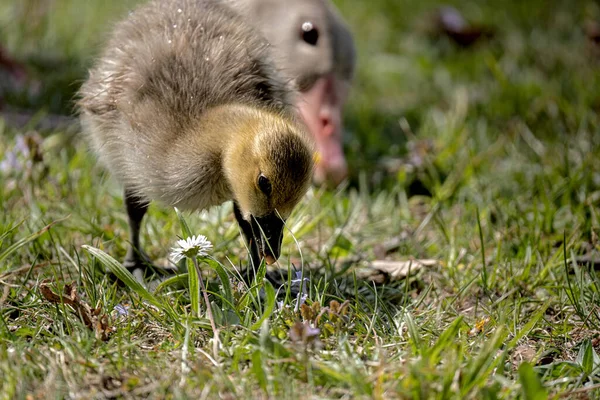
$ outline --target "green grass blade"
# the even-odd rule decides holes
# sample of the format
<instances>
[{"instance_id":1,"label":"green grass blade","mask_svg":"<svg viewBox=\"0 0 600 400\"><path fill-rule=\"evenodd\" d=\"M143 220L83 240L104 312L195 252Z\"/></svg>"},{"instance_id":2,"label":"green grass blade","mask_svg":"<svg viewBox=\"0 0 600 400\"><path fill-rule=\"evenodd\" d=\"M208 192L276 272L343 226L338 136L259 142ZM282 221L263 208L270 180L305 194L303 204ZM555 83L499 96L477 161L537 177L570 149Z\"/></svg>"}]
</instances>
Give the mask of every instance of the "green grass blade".
<instances>
[{"instance_id":1,"label":"green grass blade","mask_svg":"<svg viewBox=\"0 0 600 400\"><path fill-rule=\"evenodd\" d=\"M479 352L479 354L471 360L469 368L465 375L461 389L463 396L466 396L474 387L479 386L483 387L489 375L490 371L494 368L501 358L497 355L498 349L500 349L507 335L506 329L501 326L498 326L492 337L484 345Z\"/></svg>"},{"instance_id":2,"label":"green grass blade","mask_svg":"<svg viewBox=\"0 0 600 400\"><path fill-rule=\"evenodd\" d=\"M531 364L527 362L523 362L519 367L518 372L524 400L543 400L548 399L548 395L539 378Z\"/></svg>"},{"instance_id":3,"label":"green grass blade","mask_svg":"<svg viewBox=\"0 0 600 400\"><path fill-rule=\"evenodd\" d=\"M193 312L197 318L200 316L200 292L199 275L201 272L195 266L193 261L187 258L188 270L188 285L190 295L190 299ZM208 307L211 305L205 305Z\"/></svg>"},{"instance_id":4,"label":"green grass blade","mask_svg":"<svg viewBox=\"0 0 600 400\"><path fill-rule=\"evenodd\" d=\"M431 350L430 357L433 364L435 364L439 361L439 357L442 352L452 344L458 334L461 325L463 321L463 317L459 316L444 331L440 336Z\"/></svg>"},{"instance_id":5,"label":"green grass blade","mask_svg":"<svg viewBox=\"0 0 600 400\"><path fill-rule=\"evenodd\" d=\"M258 382L259 386L265 391L267 390L267 384L268 382L266 373L263 366L262 355L260 350L255 350L252 355L252 365L251 369Z\"/></svg>"},{"instance_id":6,"label":"green grass blade","mask_svg":"<svg viewBox=\"0 0 600 400\"><path fill-rule=\"evenodd\" d=\"M135 278L124 266L112 257L100 249L87 245L83 245L82 247L101 262L111 272L128 287L144 300L160 309L164 309L163 303L160 301L153 295L139 282Z\"/></svg>"},{"instance_id":7,"label":"green grass blade","mask_svg":"<svg viewBox=\"0 0 600 400\"><path fill-rule=\"evenodd\" d=\"M0 237L0 246L1 246L5 238L12 232L18 229L25 221L23 220L15 224L11 227L7 228Z\"/></svg>"},{"instance_id":8,"label":"green grass blade","mask_svg":"<svg viewBox=\"0 0 600 400\"><path fill-rule=\"evenodd\" d=\"M43 235L45 233L49 231L52 226L62 221L67 218L62 218L64 219L57 220L47 225L39 231L19 240L15 243L7 248L7 249L0 253L0 272L10 272L7 270L3 270L2 265L3 261L9 256L16 251L27 244Z\"/></svg>"},{"instance_id":9,"label":"green grass blade","mask_svg":"<svg viewBox=\"0 0 600 400\"><path fill-rule=\"evenodd\" d=\"M512 348L517 345L518 341L526 335L533 330L536 325L545 314L549 304L544 304L527 322L527 323L523 325L511 340L508 344L508 349Z\"/></svg>"},{"instance_id":10,"label":"green grass blade","mask_svg":"<svg viewBox=\"0 0 600 400\"><path fill-rule=\"evenodd\" d=\"M259 329L264 321L271 315L275 307L276 301L276 294L274 289L272 285L268 280L264 280L264 286L266 298L266 302L263 313L259 320L254 323L251 328L253 330Z\"/></svg>"},{"instance_id":11,"label":"green grass blade","mask_svg":"<svg viewBox=\"0 0 600 400\"><path fill-rule=\"evenodd\" d=\"M230 281L227 273L223 266L217 261L209 257L203 257L198 260L208 263L211 268L215 270L221 282L223 290L222 297L230 304L234 304L234 299Z\"/></svg>"},{"instance_id":12,"label":"green grass blade","mask_svg":"<svg viewBox=\"0 0 600 400\"><path fill-rule=\"evenodd\" d=\"M169 286L174 286L187 285L189 281L188 273L182 273L168 278L164 280L155 288L154 292L159 293Z\"/></svg>"},{"instance_id":13,"label":"green grass blade","mask_svg":"<svg viewBox=\"0 0 600 400\"><path fill-rule=\"evenodd\" d=\"M176 207L175 206L175 211L179 221L183 234L184 237L193 237L192 232L183 215L180 210Z\"/></svg>"},{"instance_id":14,"label":"green grass blade","mask_svg":"<svg viewBox=\"0 0 600 400\"><path fill-rule=\"evenodd\" d=\"M482 280L484 292L487 293L488 291L488 275L486 261L485 246L482 227L481 228L480 212L479 207L476 207L476 217L480 243L481 248L482 268L481 272L482 276Z\"/></svg>"},{"instance_id":15,"label":"green grass blade","mask_svg":"<svg viewBox=\"0 0 600 400\"><path fill-rule=\"evenodd\" d=\"M416 354L420 354L421 350L421 342L420 335L417 328L413 318L409 311L405 311L404 317L405 323L406 321L407 328L413 349Z\"/></svg>"}]
</instances>

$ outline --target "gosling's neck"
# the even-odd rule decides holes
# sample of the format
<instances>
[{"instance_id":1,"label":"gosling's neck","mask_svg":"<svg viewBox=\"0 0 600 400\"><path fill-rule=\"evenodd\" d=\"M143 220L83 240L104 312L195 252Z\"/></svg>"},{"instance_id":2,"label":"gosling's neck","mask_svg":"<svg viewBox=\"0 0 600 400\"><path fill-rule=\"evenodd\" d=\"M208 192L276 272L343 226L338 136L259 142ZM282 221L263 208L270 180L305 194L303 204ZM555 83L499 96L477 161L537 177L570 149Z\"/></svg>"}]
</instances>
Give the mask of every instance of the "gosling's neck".
<instances>
[{"instance_id":1,"label":"gosling's neck","mask_svg":"<svg viewBox=\"0 0 600 400\"><path fill-rule=\"evenodd\" d=\"M264 156L261 152L264 147L264 143L270 143L288 132L296 130L294 121L291 116L260 108L244 105L228 105L215 110L219 123L223 125L220 129L211 130L223 137L223 163L226 168L238 164L245 169L250 161Z\"/></svg>"}]
</instances>

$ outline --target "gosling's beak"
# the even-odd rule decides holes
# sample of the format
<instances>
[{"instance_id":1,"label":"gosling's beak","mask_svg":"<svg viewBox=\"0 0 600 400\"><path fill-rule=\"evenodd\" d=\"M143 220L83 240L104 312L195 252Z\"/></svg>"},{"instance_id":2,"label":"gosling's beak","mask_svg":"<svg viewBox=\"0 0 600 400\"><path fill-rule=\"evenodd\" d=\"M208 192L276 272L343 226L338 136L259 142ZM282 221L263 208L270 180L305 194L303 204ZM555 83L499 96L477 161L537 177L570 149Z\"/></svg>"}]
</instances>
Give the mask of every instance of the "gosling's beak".
<instances>
[{"instance_id":1,"label":"gosling's beak","mask_svg":"<svg viewBox=\"0 0 600 400\"><path fill-rule=\"evenodd\" d=\"M342 109L349 88L340 80L331 73L320 78L307 90L301 93L298 106L301 114L307 126L315 139L319 156L315 170L314 179L316 183L321 184L325 183L336 186L347 176L347 165L342 146Z\"/></svg>"},{"instance_id":2,"label":"gosling's beak","mask_svg":"<svg viewBox=\"0 0 600 400\"><path fill-rule=\"evenodd\" d=\"M283 232L284 222L275 212L262 217L251 217L252 234L257 245L260 256L265 259L266 263L269 265L274 264L280 255Z\"/></svg>"}]
</instances>

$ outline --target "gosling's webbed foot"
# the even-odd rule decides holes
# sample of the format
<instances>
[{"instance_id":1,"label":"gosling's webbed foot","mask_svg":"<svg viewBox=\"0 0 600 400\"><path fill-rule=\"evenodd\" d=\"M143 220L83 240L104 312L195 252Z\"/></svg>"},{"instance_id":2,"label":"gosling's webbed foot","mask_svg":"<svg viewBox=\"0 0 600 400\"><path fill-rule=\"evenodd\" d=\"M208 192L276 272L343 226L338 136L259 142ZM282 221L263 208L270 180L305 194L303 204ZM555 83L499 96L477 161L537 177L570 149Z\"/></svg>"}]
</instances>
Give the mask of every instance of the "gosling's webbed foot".
<instances>
[{"instance_id":1,"label":"gosling's webbed foot","mask_svg":"<svg viewBox=\"0 0 600 400\"><path fill-rule=\"evenodd\" d=\"M301 272L296 270L289 271L284 269L270 270L265 275L265 279L268 280L276 291L278 300L283 300L286 296L289 289L289 294L291 298L298 298L300 294L306 295L308 293L309 285L309 281L307 277L301 278ZM261 288L261 296L264 295L264 290ZM292 275L290 279L289 275L290 271Z\"/></svg>"},{"instance_id":2,"label":"gosling's webbed foot","mask_svg":"<svg viewBox=\"0 0 600 400\"><path fill-rule=\"evenodd\" d=\"M302 277L302 272L295 269L290 270L282 269L270 271L266 274L266 277L281 294L285 295L289 284L289 293L292 298L298 297L299 293L307 294L309 287L309 278L306 276ZM289 275L291 272L291 278Z\"/></svg>"},{"instance_id":3,"label":"gosling's webbed foot","mask_svg":"<svg viewBox=\"0 0 600 400\"><path fill-rule=\"evenodd\" d=\"M277 290L281 292L285 292L286 286L288 282L288 270L278 269L276 270L271 270L266 272L265 277L273 286Z\"/></svg>"}]
</instances>

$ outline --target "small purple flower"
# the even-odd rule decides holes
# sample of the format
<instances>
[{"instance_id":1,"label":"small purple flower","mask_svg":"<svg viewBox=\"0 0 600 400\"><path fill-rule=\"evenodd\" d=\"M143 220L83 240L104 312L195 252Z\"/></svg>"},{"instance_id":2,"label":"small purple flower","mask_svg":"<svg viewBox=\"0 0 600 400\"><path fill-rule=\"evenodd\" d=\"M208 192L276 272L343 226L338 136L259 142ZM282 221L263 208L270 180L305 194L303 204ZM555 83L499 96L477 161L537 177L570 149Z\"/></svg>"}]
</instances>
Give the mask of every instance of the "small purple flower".
<instances>
[{"instance_id":1,"label":"small purple flower","mask_svg":"<svg viewBox=\"0 0 600 400\"><path fill-rule=\"evenodd\" d=\"M121 304L119 304L115 306L114 309L117 313L119 317L127 317L129 314L129 307L125 305Z\"/></svg>"}]
</instances>

